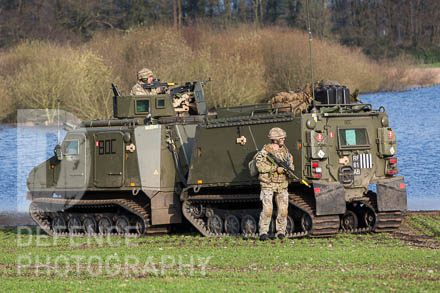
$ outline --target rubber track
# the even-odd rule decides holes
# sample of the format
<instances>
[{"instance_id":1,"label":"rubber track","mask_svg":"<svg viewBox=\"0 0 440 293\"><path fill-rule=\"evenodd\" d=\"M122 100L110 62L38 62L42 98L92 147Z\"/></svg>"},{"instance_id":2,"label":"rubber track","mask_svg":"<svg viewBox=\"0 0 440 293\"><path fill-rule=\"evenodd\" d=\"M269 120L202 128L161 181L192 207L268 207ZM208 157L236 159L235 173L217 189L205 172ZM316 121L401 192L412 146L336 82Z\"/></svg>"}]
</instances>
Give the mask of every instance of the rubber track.
<instances>
[{"instance_id":1,"label":"rubber track","mask_svg":"<svg viewBox=\"0 0 440 293\"><path fill-rule=\"evenodd\" d=\"M308 232L312 236L324 236L339 233L340 219L338 215L334 215L316 216L316 208L315 201L312 195L308 194L294 194L290 193L289 196L289 202L291 205L296 207L309 215L312 220L312 229Z\"/></svg>"},{"instance_id":2,"label":"rubber track","mask_svg":"<svg viewBox=\"0 0 440 293\"><path fill-rule=\"evenodd\" d=\"M378 233L383 232L390 232L398 230L403 220L403 213L400 211L393 211L379 212L377 206L377 198L375 193L373 193L369 196L371 205L375 211L376 215L376 220L374 228L373 226L373 231Z\"/></svg>"},{"instance_id":3,"label":"rubber track","mask_svg":"<svg viewBox=\"0 0 440 293\"><path fill-rule=\"evenodd\" d=\"M48 234L52 236L88 236L91 234L81 233L54 233L51 227L51 223L44 214L44 210L41 206L45 204L65 205L67 204L77 208L87 208L95 206L100 207L104 207L113 205L117 205L134 214L141 218L144 222L145 228L151 227L149 215L142 206L133 201L122 199L98 200L70 200L54 198L38 198L33 200L30 206L30 214L33 220ZM141 234L133 233L122 234L124 236L141 236ZM97 233L92 236L96 235L101 236L107 236L110 234L103 234ZM113 233L109 235L122 235L117 233Z\"/></svg>"},{"instance_id":4,"label":"rubber track","mask_svg":"<svg viewBox=\"0 0 440 293\"><path fill-rule=\"evenodd\" d=\"M254 239L258 238L258 233L250 234L242 234L214 233L209 230L206 224L202 219L198 219L193 216L190 211L190 207L192 202L203 203L217 203L240 202L255 202L260 200L258 195L253 194L249 195L200 195L194 196L189 199L184 201L182 205L182 210L185 217L203 236L212 237L223 237L227 236L242 237L250 239ZM288 238L297 238L306 236L308 234L305 232L298 233L288 234L285 236Z\"/></svg>"},{"instance_id":5,"label":"rubber track","mask_svg":"<svg viewBox=\"0 0 440 293\"><path fill-rule=\"evenodd\" d=\"M376 223L373 229L369 228L345 229L340 229L340 219L339 215L334 215L316 216L316 207L314 198L309 194L295 194L289 193L289 203L309 215L312 220L312 229L307 232L296 233L286 236L289 238L294 238L307 236L318 237L323 237L339 233L365 233L373 231L376 232L388 232L398 230L403 219L403 215L400 211L386 212L377 212L377 204L374 197L370 197L370 202L367 204L375 211L376 219ZM199 195L191 197L183 202L182 209L185 217L202 235L210 237L233 236L241 236L249 238L257 238L259 234L246 235L242 234L232 235L225 233L217 234L210 231L207 226L204 220L193 217L190 211L191 202L204 203L217 203L240 202L252 202L259 201L259 196L254 194L248 195Z\"/></svg>"},{"instance_id":6,"label":"rubber track","mask_svg":"<svg viewBox=\"0 0 440 293\"><path fill-rule=\"evenodd\" d=\"M369 195L370 201L366 204L375 211L376 221L374 228L367 227L365 228L349 229L339 229L340 223L339 215L329 216L316 216L315 202L312 196L308 196L303 194L289 194L289 203L308 213L312 218L312 229L309 234L312 236L324 236L339 233L365 233L373 231L378 233L383 232L390 232L398 230L403 220L403 213L400 211L377 212L377 205L376 194Z\"/></svg>"}]
</instances>

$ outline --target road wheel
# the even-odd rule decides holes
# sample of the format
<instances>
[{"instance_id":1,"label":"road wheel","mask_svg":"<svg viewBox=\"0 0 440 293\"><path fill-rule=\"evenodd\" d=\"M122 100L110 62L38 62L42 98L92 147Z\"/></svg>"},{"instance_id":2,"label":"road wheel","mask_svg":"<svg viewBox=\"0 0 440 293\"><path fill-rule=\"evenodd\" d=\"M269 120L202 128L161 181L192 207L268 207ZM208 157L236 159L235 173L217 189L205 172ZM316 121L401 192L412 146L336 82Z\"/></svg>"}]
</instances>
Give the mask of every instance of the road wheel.
<instances>
[{"instance_id":1,"label":"road wheel","mask_svg":"<svg viewBox=\"0 0 440 293\"><path fill-rule=\"evenodd\" d=\"M240 222L238 218L234 215L228 215L225 219L225 232L229 234L234 235L239 234L240 230Z\"/></svg>"},{"instance_id":2,"label":"road wheel","mask_svg":"<svg viewBox=\"0 0 440 293\"><path fill-rule=\"evenodd\" d=\"M135 224L135 229L137 234L142 235L146 232L146 228L143 220L139 218L139 220L138 218Z\"/></svg>"},{"instance_id":3,"label":"road wheel","mask_svg":"<svg viewBox=\"0 0 440 293\"><path fill-rule=\"evenodd\" d=\"M363 220L366 227L372 229L374 228L376 220L376 217L374 211L370 208L367 207L364 212L363 215Z\"/></svg>"},{"instance_id":4,"label":"road wheel","mask_svg":"<svg viewBox=\"0 0 440 293\"><path fill-rule=\"evenodd\" d=\"M223 222L222 218L218 215L216 214L212 214L208 219L208 229L213 233L218 234L222 233L223 229Z\"/></svg>"},{"instance_id":5,"label":"road wheel","mask_svg":"<svg viewBox=\"0 0 440 293\"><path fill-rule=\"evenodd\" d=\"M295 227L294 226L294 222L292 217L291 216L287 216L287 220L286 231L287 234L293 234L294 232Z\"/></svg>"},{"instance_id":6,"label":"road wheel","mask_svg":"<svg viewBox=\"0 0 440 293\"><path fill-rule=\"evenodd\" d=\"M117 233L120 234L128 234L130 231L130 224L129 219L125 216L119 216L117 219L115 224Z\"/></svg>"},{"instance_id":7,"label":"road wheel","mask_svg":"<svg viewBox=\"0 0 440 293\"><path fill-rule=\"evenodd\" d=\"M52 228L55 233L61 233L65 232L67 228L65 219L63 215L57 215L59 216L55 216L52 222Z\"/></svg>"},{"instance_id":8,"label":"road wheel","mask_svg":"<svg viewBox=\"0 0 440 293\"><path fill-rule=\"evenodd\" d=\"M246 215L242 218L241 223L241 229L243 234L255 234L257 230L257 223L254 217L250 215Z\"/></svg>"},{"instance_id":9,"label":"road wheel","mask_svg":"<svg viewBox=\"0 0 440 293\"><path fill-rule=\"evenodd\" d=\"M305 213L303 213L303 215L301 217L301 227L304 233L305 232L310 232L312 229L313 224L312 219L309 214Z\"/></svg>"},{"instance_id":10,"label":"road wheel","mask_svg":"<svg viewBox=\"0 0 440 293\"><path fill-rule=\"evenodd\" d=\"M67 223L69 233L75 234L77 233L81 233L83 230L83 228L81 220L79 216L75 215L72 215L68 221L68 225Z\"/></svg>"},{"instance_id":11,"label":"road wheel","mask_svg":"<svg viewBox=\"0 0 440 293\"><path fill-rule=\"evenodd\" d=\"M88 216L84 218L83 223L84 230L86 234L92 234L96 233L97 229L97 222L93 216Z\"/></svg>"},{"instance_id":12,"label":"road wheel","mask_svg":"<svg viewBox=\"0 0 440 293\"><path fill-rule=\"evenodd\" d=\"M113 228L112 220L109 217L105 216L99 220L98 225L99 232L102 234L109 234L112 232Z\"/></svg>"},{"instance_id":13,"label":"road wheel","mask_svg":"<svg viewBox=\"0 0 440 293\"><path fill-rule=\"evenodd\" d=\"M357 229L358 227L358 219L356 215L353 211L349 211L349 210L342 216L341 221L341 228L344 230L350 230Z\"/></svg>"}]
</instances>

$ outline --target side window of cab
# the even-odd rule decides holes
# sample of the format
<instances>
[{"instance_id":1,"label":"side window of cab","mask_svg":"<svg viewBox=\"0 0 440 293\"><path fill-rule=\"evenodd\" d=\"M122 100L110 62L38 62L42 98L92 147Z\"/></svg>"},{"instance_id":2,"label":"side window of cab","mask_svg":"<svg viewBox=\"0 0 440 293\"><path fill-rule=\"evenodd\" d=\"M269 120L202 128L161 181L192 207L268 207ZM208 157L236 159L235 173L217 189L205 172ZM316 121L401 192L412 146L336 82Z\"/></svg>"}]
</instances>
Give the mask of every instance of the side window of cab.
<instances>
[{"instance_id":1,"label":"side window of cab","mask_svg":"<svg viewBox=\"0 0 440 293\"><path fill-rule=\"evenodd\" d=\"M66 140L64 146L65 144L64 150L64 154L67 155L78 155L79 153L79 141L77 140Z\"/></svg>"}]
</instances>

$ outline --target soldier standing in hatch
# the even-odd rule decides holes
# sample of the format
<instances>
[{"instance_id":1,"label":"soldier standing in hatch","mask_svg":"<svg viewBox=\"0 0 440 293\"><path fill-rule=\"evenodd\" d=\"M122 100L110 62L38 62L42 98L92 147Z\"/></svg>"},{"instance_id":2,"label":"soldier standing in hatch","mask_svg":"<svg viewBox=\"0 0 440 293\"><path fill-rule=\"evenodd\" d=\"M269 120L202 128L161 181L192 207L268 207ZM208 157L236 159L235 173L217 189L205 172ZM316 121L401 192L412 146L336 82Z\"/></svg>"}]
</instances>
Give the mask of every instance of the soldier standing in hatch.
<instances>
[{"instance_id":1,"label":"soldier standing in hatch","mask_svg":"<svg viewBox=\"0 0 440 293\"><path fill-rule=\"evenodd\" d=\"M137 74L137 82L133 87L130 93L130 95L155 95L160 92L155 89L144 89L141 85L147 84L151 84L153 81L153 74L151 70L147 68L142 68Z\"/></svg>"},{"instance_id":2,"label":"soldier standing in hatch","mask_svg":"<svg viewBox=\"0 0 440 293\"><path fill-rule=\"evenodd\" d=\"M267 240L269 227L272 218L273 202L273 196L275 192L278 211L276 221L276 236L282 240L285 236L286 232L288 209L288 173L284 168L280 167L267 155L269 152L280 159L288 162L292 171L294 168L292 156L285 145L286 132L282 129L277 127L271 129L268 136L271 141L271 143L265 145L256 157L256 164L259 174L259 179L261 187L260 199L261 199L263 206L260 216L259 225L259 234L262 241Z\"/></svg>"}]
</instances>

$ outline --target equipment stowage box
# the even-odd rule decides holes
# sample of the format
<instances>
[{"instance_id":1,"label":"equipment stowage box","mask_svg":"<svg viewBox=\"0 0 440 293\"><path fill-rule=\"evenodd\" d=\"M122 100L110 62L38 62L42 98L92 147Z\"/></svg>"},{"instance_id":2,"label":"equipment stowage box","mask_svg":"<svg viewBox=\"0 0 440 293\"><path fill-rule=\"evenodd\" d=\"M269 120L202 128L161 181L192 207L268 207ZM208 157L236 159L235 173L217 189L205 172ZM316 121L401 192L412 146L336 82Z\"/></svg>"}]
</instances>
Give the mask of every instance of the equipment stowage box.
<instances>
[{"instance_id":1,"label":"equipment stowage box","mask_svg":"<svg viewBox=\"0 0 440 293\"><path fill-rule=\"evenodd\" d=\"M350 102L350 96L349 89L345 87L339 86L324 86L326 87L322 87L315 89L315 99L321 103L324 104L349 104Z\"/></svg>"}]
</instances>

